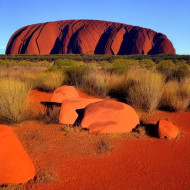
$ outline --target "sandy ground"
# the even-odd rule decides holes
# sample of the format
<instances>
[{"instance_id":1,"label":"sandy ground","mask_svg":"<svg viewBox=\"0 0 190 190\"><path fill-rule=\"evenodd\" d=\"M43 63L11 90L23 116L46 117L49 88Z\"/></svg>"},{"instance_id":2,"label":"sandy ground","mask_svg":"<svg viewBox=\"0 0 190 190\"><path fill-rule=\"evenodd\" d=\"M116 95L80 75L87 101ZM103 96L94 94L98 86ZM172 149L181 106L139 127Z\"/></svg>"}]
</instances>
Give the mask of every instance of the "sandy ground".
<instances>
[{"instance_id":1,"label":"sandy ground","mask_svg":"<svg viewBox=\"0 0 190 190\"><path fill-rule=\"evenodd\" d=\"M90 134L86 131L73 130L68 127L63 127L63 125L47 124L43 121L29 121L13 126L14 130L33 161L39 176L40 180L32 185L29 189L78 190L136 190L141 189L145 190L160 189L169 190L190 189L190 112L178 113L171 113L159 111L149 114L139 113L142 120L148 124L154 124L160 119L167 119L175 123L179 128L181 133L179 138L175 140L162 140L152 137L146 136L139 139L129 135L96 135ZM30 95L33 106L40 109L40 101L47 101L51 98L51 93L33 91ZM107 143L102 145L103 149L98 145L103 141Z\"/></svg>"}]
</instances>

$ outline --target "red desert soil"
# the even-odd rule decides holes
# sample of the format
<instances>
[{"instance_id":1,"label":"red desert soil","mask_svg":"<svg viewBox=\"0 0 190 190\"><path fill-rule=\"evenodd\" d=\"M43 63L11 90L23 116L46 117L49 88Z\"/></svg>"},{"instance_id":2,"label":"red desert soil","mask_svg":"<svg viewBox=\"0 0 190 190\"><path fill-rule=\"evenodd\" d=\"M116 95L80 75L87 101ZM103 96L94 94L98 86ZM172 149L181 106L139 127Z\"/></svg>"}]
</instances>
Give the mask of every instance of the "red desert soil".
<instances>
[{"instance_id":1,"label":"red desert soil","mask_svg":"<svg viewBox=\"0 0 190 190\"><path fill-rule=\"evenodd\" d=\"M178 113L171 113L159 111L149 114L139 113L141 119L145 122L150 124L154 124L160 119L167 119L176 124L181 132L180 138L173 140L162 140L148 136L139 139L131 136L117 135L107 138L115 149L107 154L98 154L94 149L93 139L101 138L105 139L107 135L93 135L86 132L69 132L61 130L63 126L54 124L44 124L44 122L31 121L16 125L13 128L28 153L33 161L37 172L47 173L54 177L49 183L36 183L35 189L51 189L58 190L62 189L77 190L99 190L104 189L108 190L143 189L149 190L156 189L190 189L190 126L190 112ZM37 91L33 91L30 95L36 106L42 101L50 99L51 94Z\"/></svg>"}]
</instances>

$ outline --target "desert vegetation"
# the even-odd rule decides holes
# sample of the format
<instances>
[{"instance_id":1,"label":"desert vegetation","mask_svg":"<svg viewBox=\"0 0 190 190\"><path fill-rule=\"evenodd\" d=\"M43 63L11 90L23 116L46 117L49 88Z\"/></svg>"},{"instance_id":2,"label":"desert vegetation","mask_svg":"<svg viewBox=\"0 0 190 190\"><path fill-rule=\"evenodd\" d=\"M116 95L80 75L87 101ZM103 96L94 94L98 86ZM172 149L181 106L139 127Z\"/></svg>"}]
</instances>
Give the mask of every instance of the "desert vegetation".
<instances>
[{"instance_id":1,"label":"desert vegetation","mask_svg":"<svg viewBox=\"0 0 190 190\"><path fill-rule=\"evenodd\" d=\"M148 56L139 55L131 56L120 56L98 55L47 55L42 56L28 55L13 55L9 56L5 55L0 57L0 65L1 69L0 74L0 117L2 121L17 122L21 121L29 116L25 115L27 107L26 98L31 89L37 89L42 91L51 92L60 86L65 84L69 85L73 85L78 88L89 94L100 97L111 97L127 103L140 110L147 112L151 112L157 109L163 109L169 111L184 111L189 109L190 103L190 75L189 66L190 60L189 56L178 56L170 55Z\"/></svg>"}]
</instances>

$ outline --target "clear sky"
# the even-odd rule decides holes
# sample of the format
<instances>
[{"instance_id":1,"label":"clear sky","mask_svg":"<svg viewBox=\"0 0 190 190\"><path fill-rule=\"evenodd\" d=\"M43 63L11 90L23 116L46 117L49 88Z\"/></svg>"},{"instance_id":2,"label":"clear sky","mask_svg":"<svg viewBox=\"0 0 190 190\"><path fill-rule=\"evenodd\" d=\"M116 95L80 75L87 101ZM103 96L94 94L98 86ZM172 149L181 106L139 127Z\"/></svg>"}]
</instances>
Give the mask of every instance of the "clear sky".
<instances>
[{"instance_id":1,"label":"clear sky","mask_svg":"<svg viewBox=\"0 0 190 190\"><path fill-rule=\"evenodd\" d=\"M21 27L32 24L50 21L73 19L91 19L111 21L134 25L152 29L158 32L164 33L172 42L176 50L177 54L190 54L190 0L94 0L23 0L0 0L0 53L3 53L9 39L14 32Z\"/></svg>"}]
</instances>

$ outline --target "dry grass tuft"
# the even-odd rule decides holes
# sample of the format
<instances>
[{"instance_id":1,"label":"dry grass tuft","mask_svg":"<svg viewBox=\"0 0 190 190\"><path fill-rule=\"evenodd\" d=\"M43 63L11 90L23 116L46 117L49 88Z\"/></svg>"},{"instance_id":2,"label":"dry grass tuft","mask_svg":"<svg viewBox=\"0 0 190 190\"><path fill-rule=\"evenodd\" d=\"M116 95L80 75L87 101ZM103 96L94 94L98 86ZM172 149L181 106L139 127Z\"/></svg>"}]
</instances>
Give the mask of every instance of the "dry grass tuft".
<instances>
[{"instance_id":1,"label":"dry grass tuft","mask_svg":"<svg viewBox=\"0 0 190 190\"><path fill-rule=\"evenodd\" d=\"M160 104L160 106L163 110L164 109L171 111L184 111L189 107L190 103L190 78L186 78L185 80L180 82L176 81L170 81L165 85L164 90Z\"/></svg>"},{"instance_id":2,"label":"dry grass tuft","mask_svg":"<svg viewBox=\"0 0 190 190\"><path fill-rule=\"evenodd\" d=\"M112 152L113 148L113 146L108 140L101 138L103 139L101 139L97 142L96 147L97 151L96 149L98 155L103 154L107 154L111 152Z\"/></svg>"},{"instance_id":3,"label":"dry grass tuft","mask_svg":"<svg viewBox=\"0 0 190 190\"><path fill-rule=\"evenodd\" d=\"M136 70L138 71L134 71L130 72L128 76L128 80L133 81L133 85L130 86L128 90L128 95L127 99L130 104L137 108L139 108L147 112L150 112L156 109L157 108L160 101L161 95L162 97L162 92L164 84L162 75L158 73L154 73L150 71L146 70Z\"/></svg>"},{"instance_id":4,"label":"dry grass tuft","mask_svg":"<svg viewBox=\"0 0 190 190\"><path fill-rule=\"evenodd\" d=\"M21 122L22 121L28 118L30 114L28 104L26 100L26 98L29 93L31 89L31 85L30 84L26 82L27 83L12 80L4 79L5 80L0 80L0 120L4 122L13 123Z\"/></svg>"}]
</instances>

